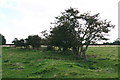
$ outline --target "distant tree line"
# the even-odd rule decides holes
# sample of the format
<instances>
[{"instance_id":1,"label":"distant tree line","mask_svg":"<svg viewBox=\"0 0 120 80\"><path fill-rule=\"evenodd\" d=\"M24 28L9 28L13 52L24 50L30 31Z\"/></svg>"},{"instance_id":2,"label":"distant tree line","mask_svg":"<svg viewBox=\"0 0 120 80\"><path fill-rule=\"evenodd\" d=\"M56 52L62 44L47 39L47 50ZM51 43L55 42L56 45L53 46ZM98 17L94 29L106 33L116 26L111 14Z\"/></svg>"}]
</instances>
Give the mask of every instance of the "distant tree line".
<instances>
[{"instance_id":1,"label":"distant tree line","mask_svg":"<svg viewBox=\"0 0 120 80\"><path fill-rule=\"evenodd\" d=\"M109 43L111 42L102 43L105 45L120 45L120 38L117 39L113 42Z\"/></svg>"},{"instance_id":2,"label":"distant tree line","mask_svg":"<svg viewBox=\"0 0 120 80\"><path fill-rule=\"evenodd\" d=\"M16 38L11 42L14 43L15 47L18 47L23 48L21 47L26 48L30 48L30 47L34 49L38 49L41 45L41 37L40 37L37 35L29 35L31 36L27 36L29 37L25 39L18 39Z\"/></svg>"}]
</instances>

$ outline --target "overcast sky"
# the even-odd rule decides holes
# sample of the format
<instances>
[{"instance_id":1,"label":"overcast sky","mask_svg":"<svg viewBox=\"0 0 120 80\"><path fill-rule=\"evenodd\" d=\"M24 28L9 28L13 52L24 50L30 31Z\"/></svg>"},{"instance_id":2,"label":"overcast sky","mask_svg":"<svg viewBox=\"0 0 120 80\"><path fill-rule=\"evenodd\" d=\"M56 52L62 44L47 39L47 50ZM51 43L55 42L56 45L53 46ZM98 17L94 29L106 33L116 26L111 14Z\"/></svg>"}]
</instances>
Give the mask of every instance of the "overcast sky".
<instances>
[{"instance_id":1,"label":"overcast sky","mask_svg":"<svg viewBox=\"0 0 120 80\"><path fill-rule=\"evenodd\" d=\"M60 15L60 12L62 12L66 9L71 8L69 7L78 8L80 12L81 13L82 13L86 12L91 11L92 14L100 13L101 20L102 19L107 19L108 21L112 21L112 25L113 24L117 26L109 33L110 35L109 37L110 41L114 41L118 36L118 1L120 0L0 0L0 33L4 35L7 41L7 43L11 43L12 42L14 38L27 38L28 35L36 34L40 35L40 32L46 29L49 29L51 21L52 22L54 22L56 16Z\"/></svg>"}]
</instances>

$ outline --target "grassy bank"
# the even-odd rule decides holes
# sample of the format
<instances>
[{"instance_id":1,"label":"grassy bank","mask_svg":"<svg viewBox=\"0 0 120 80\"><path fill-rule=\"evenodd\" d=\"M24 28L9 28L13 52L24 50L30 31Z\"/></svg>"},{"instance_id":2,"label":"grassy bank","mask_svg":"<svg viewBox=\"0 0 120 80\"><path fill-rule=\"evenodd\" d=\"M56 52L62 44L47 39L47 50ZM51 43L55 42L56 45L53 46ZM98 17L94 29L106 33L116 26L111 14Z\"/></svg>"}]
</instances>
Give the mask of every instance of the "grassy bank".
<instances>
[{"instance_id":1,"label":"grassy bank","mask_svg":"<svg viewBox=\"0 0 120 80\"><path fill-rule=\"evenodd\" d=\"M4 46L2 54L3 59L2 60L3 70L2 75L3 73L3 78L117 78L118 76L118 48L116 47L92 47L88 48L87 54L88 60L89 61L85 62L81 60L76 60L75 57L71 56L73 55L69 53L63 55L63 54L55 52L49 51L44 52L37 50L30 50L11 48L5 48Z\"/></svg>"}]
</instances>

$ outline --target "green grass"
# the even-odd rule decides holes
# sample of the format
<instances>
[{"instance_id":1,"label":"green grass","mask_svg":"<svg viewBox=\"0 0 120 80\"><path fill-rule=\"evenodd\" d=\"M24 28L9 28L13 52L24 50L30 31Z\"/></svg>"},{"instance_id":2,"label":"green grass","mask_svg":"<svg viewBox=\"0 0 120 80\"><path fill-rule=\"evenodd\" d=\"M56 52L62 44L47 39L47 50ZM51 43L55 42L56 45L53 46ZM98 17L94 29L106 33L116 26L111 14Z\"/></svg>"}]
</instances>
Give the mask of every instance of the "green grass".
<instances>
[{"instance_id":1,"label":"green grass","mask_svg":"<svg viewBox=\"0 0 120 80\"><path fill-rule=\"evenodd\" d=\"M51 51L41 52L43 51L35 50L30 50L11 48L3 48L2 61L3 69L2 74L3 78L118 78L118 48L116 47L89 47L87 52L87 56L88 60L89 61L85 62L81 60L77 60L69 53L68 53L64 55L63 54Z\"/></svg>"}]
</instances>

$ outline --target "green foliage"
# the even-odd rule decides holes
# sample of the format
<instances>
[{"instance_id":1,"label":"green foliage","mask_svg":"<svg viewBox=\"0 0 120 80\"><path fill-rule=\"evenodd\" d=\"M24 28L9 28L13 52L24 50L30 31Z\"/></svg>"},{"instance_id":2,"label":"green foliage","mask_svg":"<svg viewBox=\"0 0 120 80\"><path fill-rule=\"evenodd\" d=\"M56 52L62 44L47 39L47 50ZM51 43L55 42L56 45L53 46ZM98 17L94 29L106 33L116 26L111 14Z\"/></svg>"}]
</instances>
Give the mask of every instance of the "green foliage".
<instances>
[{"instance_id":1,"label":"green foliage","mask_svg":"<svg viewBox=\"0 0 120 80\"><path fill-rule=\"evenodd\" d=\"M41 38L37 35L30 35L30 37L29 35L27 39L21 39L19 40L16 38L11 42L14 43L16 47L24 47L29 48L27 47L32 46L33 49L38 48L41 46Z\"/></svg>"},{"instance_id":2,"label":"green foliage","mask_svg":"<svg viewBox=\"0 0 120 80\"><path fill-rule=\"evenodd\" d=\"M12 44L13 42L16 47L20 47L25 46L25 40L23 39L18 40L16 37L12 42Z\"/></svg>"},{"instance_id":3,"label":"green foliage","mask_svg":"<svg viewBox=\"0 0 120 80\"><path fill-rule=\"evenodd\" d=\"M6 41L5 37L1 34L0 35L0 44L4 45L5 43L6 45Z\"/></svg>"},{"instance_id":4,"label":"green foliage","mask_svg":"<svg viewBox=\"0 0 120 80\"><path fill-rule=\"evenodd\" d=\"M34 48L39 48L41 44L41 38L37 35L30 35L32 36L28 36L28 38L26 40L27 44L32 46Z\"/></svg>"},{"instance_id":5,"label":"green foliage","mask_svg":"<svg viewBox=\"0 0 120 80\"><path fill-rule=\"evenodd\" d=\"M82 60L77 60L72 56L74 55L70 55L66 54L64 57L63 55L56 52L50 51L42 52L38 50L27 49L11 48L3 48L3 56L2 65L3 67L2 72L3 78L43 78L41 79L48 78L65 78L63 79L70 78L88 78L88 80L91 78L114 78L118 78L118 48L116 47L89 47L87 52L89 53L88 56L89 61L85 62ZM111 80L113 79L109 79Z\"/></svg>"},{"instance_id":6,"label":"green foliage","mask_svg":"<svg viewBox=\"0 0 120 80\"><path fill-rule=\"evenodd\" d=\"M79 45L76 34L75 27L76 29L79 25L77 19L73 18L78 15L79 11L75 9L71 8L67 10L64 11L66 12L62 12L62 15L57 17L56 18L56 22L52 24L55 24L55 27L53 28L51 28L51 32L49 33L51 33L49 37L50 37L49 41L50 39L50 45L59 47L63 48L64 51L68 50L67 49L77 45Z\"/></svg>"},{"instance_id":7,"label":"green foliage","mask_svg":"<svg viewBox=\"0 0 120 80\"><path fill-rule=\"evenodd\" d=\"M113 44L118 45L120 45L120 41L114 41Z\"/></svg>"}]
</instances>

